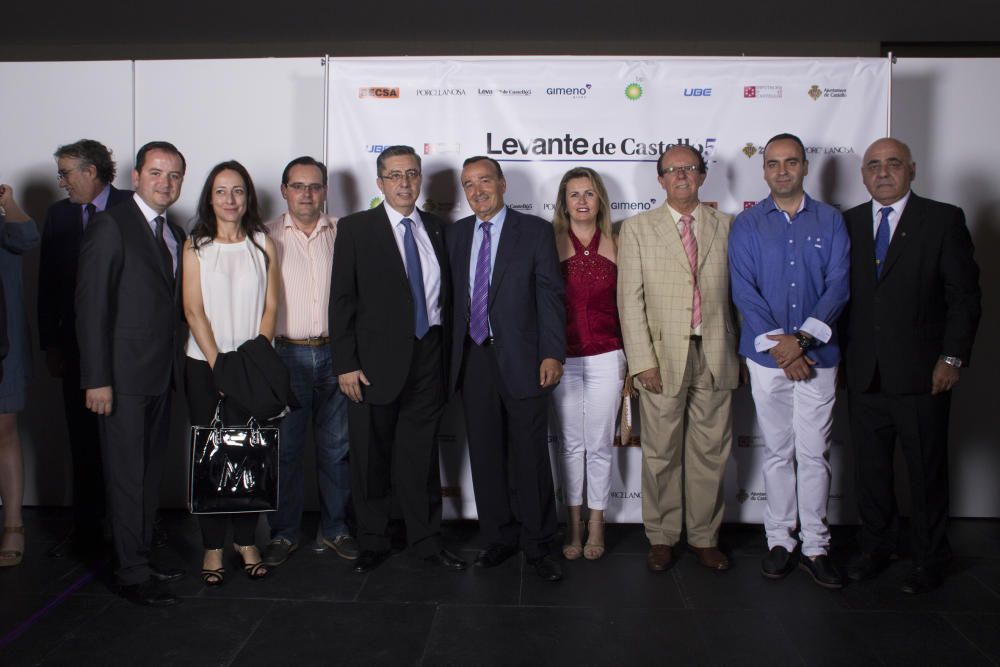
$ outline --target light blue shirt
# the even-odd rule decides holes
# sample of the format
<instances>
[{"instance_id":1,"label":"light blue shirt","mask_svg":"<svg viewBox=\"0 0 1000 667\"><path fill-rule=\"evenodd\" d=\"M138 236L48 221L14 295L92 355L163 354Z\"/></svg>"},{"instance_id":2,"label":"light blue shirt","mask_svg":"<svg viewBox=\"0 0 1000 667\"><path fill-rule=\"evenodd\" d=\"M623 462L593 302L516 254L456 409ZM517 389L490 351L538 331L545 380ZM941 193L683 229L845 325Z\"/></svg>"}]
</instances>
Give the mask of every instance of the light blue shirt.
<instances>
[{"instance_id":1,"label":"light blue shirt","mask_svg":"<svg viewBox=\"0 0 1000 667\"><path fill-rule=\"evenodd\" d=\"M482 224L484 221L476 217L471 250L468 284L470 303L475 284L476 267L479 253L483 238ZM496 260L500 237L506 217L507 207L505 206L491 219L490 238L491 242L490 271L491 283L492 275ZM490 323L490 334L492 335L492 323Z\"/></svg>"}]
</instances>

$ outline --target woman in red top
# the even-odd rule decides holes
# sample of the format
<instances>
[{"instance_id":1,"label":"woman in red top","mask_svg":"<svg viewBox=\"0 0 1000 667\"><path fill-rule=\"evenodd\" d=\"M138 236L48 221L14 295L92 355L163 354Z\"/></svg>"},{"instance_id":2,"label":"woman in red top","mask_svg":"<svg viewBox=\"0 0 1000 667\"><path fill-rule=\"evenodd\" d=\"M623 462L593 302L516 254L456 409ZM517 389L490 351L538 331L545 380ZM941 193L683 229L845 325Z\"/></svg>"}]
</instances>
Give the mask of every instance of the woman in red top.
<instances>
[{"instance_id":1,"label":"woman in red top","mask_svg":"<svg viewBox=\"0 0 1000 667\"><path fill-rule=\"evenodd\" d=\"M560 184L553 225L566 287L567 326L567 357L563 377L554 394L560 440L562 444L561 469L565 499L568 506L568 526L562 555L568 559L599 559L604 553L604 514L610 493L610 476L616 417L620 403L626 367L616 301L617 268L615 242L611 232L609 202L606 189L599 175L589 168L579 167L566 172ZM587 543L581 546L583 529L582 510L585 477L589 512Z\"/></svg>"}]
</instances>

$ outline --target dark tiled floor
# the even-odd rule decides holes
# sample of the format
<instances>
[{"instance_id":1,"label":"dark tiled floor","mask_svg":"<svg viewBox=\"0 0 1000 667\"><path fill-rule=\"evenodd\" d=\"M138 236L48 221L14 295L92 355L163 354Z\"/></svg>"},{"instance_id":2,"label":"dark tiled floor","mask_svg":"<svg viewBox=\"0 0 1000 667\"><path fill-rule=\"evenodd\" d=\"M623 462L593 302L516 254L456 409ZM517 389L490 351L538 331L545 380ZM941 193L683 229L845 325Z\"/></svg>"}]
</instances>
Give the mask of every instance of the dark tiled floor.
<instances>
[{"instance_id":1,"label":"dark tiled floor","mask_svg":"<svg viewBox=\"0 0 1000 667\"><path fill-rule=\"evenodd\" d=\"M564 562L565 580L558 584L542 583L520 557L492 570L438 571L402 552L368 575L354 575L348 562L306 544L265 582L248 581L228 554L226 586L208 590L200 584L200 541L196 521L182 512L163 513L171 544L155 553L159 562L188 570L188 576L174 587L183 604L167 609L138 608L112 594L108 564L91 569L69 559L52 559L44 555L69 526L66 510L30 509L27 513L27 559L21 567L0 570L0 665L618 665L1000 665L1000 520L953 520L951 535L957 558L943 588L922 597L905 597L896 589L909 564L900 560L876 579L833 592L818 588L800 571L777 583L758 574L764 544L759 526L725 526L722 539L735 567L727 573L707 572L685 551L670 571L653 576L643 566L647 544L639 525L608 526L608 553L600 562ZM445 536L454 551L471 561L480 545L475 523L447 524ZM835 559L843 563L853 546L853 528L837 528L834 533Z\"/></svg>"}]
</instances>

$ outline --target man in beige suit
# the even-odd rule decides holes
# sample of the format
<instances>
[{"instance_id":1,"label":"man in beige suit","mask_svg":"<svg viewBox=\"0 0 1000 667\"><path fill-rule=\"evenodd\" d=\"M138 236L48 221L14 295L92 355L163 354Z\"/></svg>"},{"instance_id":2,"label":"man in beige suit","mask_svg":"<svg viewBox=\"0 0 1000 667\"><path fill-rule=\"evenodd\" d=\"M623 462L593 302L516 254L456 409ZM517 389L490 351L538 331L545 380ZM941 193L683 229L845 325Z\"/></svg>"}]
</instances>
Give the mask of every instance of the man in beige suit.
<instances>
[{"instance_id":1,"label":"man in beige suit","mask_svg":"<svg viewBox=\"0 0 1000 667\"><path fill-rule=\"evenodd\" d=\"M696 554L701 564L713 570L728 570L729 561L716 545L723 514L722 479L731 446L731 395L738 382L737 336L730 296L727 251L731 217L699 202L698 191L708 174L702 154L688 145L677 145L664 152L657 162L658 180L668 197L664 206L624 220L620 233L618 301L628 366L639 392L642 452L642 511L646 534L651 545L646 564L652 572L667 570L673 559L672 547L680 540L682 525L686 525L688 547Z\"/></svg>"}]
</instances>

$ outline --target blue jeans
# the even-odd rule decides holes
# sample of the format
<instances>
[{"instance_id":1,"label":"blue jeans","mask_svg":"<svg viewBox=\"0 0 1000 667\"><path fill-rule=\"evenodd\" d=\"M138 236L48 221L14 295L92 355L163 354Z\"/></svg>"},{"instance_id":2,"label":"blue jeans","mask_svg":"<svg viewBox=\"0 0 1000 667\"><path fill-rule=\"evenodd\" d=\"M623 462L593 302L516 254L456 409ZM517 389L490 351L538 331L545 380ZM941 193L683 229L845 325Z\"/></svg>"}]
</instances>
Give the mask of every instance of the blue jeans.
<instances>
[{"instance_id":1,"label":"blue jeans","mask_svg":"<svg viewBox=\"0 0 1000 667\"><path fill-rule=\"evenodd\" d=\"M280 490L279 509L270 515L271 539L284 538L294 543L298 542L304 502L304 478L303 463L307 423L311 418L316 452L318 490L321 509L321 536L332 539L349 533L345 520L351 483L348 455L347 399L339 390L337 379L333 372L331 352L328 345L313 347L276 342L274 347L290 371L292 389L301 407L287 415L281 424L281 442L279 480Z\"/></svg>"}]
</instances>

